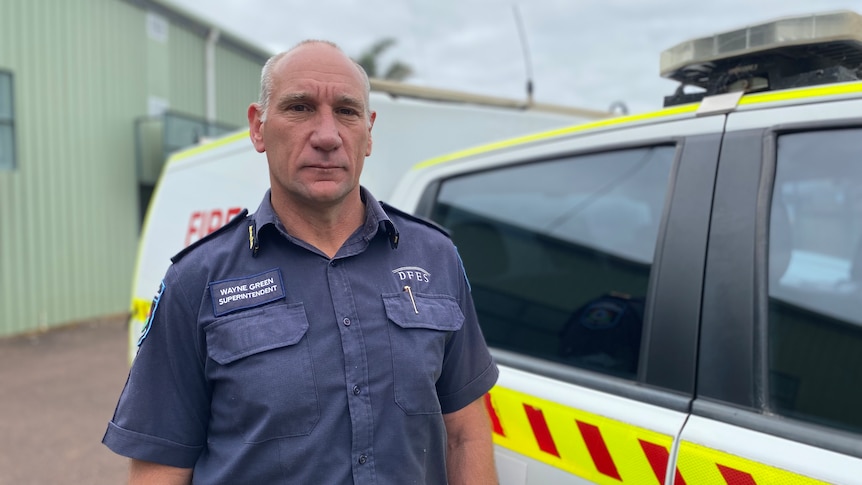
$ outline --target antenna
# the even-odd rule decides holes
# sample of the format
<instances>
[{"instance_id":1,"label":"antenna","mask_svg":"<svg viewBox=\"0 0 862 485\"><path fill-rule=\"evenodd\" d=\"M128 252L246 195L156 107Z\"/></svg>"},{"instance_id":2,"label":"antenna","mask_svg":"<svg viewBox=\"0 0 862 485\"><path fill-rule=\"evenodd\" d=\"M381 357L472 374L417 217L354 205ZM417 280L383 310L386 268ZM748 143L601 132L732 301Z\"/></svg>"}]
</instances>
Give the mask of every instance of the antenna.
<instances>
[{"instance_id":1,"label":"antenna","mask_svg":"<svg viewBox=\"0 0 862 485\"><path fill-rule=\"evenodd\" d=\"M516 23L518 29L519 37L522 48L526 71L527 108L533 106L533 80L532 67L529 50L527 43L526 35L518 4L513 4L513 11Z\"/></svg>"}]
</instances>

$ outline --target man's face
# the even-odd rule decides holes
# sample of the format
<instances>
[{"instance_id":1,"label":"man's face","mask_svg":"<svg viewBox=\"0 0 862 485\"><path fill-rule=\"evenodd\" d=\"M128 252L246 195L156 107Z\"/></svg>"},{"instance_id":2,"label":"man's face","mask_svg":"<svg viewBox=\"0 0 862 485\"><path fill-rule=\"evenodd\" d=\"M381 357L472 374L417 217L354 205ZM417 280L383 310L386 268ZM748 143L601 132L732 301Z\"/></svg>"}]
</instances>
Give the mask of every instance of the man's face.
<instances>
[{"instance_id":1,"label":"man's face","mask_svg":"<svg viewBox=\"0 0 862 485\"><path fill-rule=\"evenodd\" d=\"M274 66L268 111L264 122L259 121L261 114L253 104L248 113L252 141L259 152L266 152L269 165L273 203L277 207L283 204L322 208L336 206L358 190L359 180L365 157L372 153L371 130L376 113L367 114L364 78L350 59L331 45L313 43L300 46L286 55Z\"/></svg>"}]
</instances>

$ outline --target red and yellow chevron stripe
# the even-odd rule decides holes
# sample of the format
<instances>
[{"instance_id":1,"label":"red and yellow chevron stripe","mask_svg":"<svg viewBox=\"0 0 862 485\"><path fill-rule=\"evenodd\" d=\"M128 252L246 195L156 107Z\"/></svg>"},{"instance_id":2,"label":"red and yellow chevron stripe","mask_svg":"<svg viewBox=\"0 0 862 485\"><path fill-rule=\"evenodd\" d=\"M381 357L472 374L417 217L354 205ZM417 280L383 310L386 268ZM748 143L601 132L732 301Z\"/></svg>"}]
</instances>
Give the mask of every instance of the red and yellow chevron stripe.
<instances>
[{"instance_id":1,"label":"red and yellow chevron stripe","mask_svg":"<svg viewBox=\"0 0 862 485\"><path fill-rule=\"evenodd\" d=\"M498 386L485 396L485 403L491 419L495 444L598 484L638 484L659 485L664 483L673 437ZM760 485L773 484L826 485L819 481L790 472L684 441L680 448L674 484L679 485Z\"/></svg>"}]
</instances>

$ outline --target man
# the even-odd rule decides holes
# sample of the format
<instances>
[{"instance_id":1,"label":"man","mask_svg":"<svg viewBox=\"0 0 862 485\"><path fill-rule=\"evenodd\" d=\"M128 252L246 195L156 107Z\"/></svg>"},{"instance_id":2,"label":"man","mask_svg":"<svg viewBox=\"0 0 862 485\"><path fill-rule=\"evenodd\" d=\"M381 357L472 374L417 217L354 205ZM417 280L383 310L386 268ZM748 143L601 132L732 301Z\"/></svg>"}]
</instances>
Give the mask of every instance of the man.
<instances>
[{"instance_id":1,"label":"man","mask_svg":"<svg viewBox=\"0 0 862 485\"><path fill-rule=\"evenodd\" d=\"M364 71L331 42L307 41L271 59L262 71L261 101L248 107L251 140L257 150L267 154L271 187L254 215L241 214L225 227L176 255L159 290L129 378L103 441L113 451L132 458L130 483L323 484L479 484L496 483L490 426L481 398L496 382L497 370L482 339L461 262L450 240L435 227L380 204L358 184L364 160L372 151L371 132L376 115L369 107L369 83Z\"/></svg>"}]
</instances>

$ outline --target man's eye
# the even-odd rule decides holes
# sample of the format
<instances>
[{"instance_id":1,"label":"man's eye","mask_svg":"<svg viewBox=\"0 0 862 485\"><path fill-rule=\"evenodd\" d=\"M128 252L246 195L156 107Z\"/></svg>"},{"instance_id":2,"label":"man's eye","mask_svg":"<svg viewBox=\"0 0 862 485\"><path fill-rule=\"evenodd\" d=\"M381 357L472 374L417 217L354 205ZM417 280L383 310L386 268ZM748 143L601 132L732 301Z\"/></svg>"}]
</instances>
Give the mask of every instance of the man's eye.
<instances>
[{"instance_id":1,"label":"man's eye","mask_svg":"<svg viewBox=\"0 0 862 485\"><path fill-rule=\"evenodd\" d=\"M309 111L309 110L308 106L304 105L289 105L287 108L288 111L298 112L302 112Z\"/></svg>"},{"instance_id":2,"label":"man's eye","mask_svg":"<svg viewBox=\"0 0 862 485\"><path fill-rule=\"evenodd\" d=\"M337 110L337 114L338 113L342 115L353 116L359 113L355 109L349 108L341 108Z\"/></svg>"}]
</instances>

